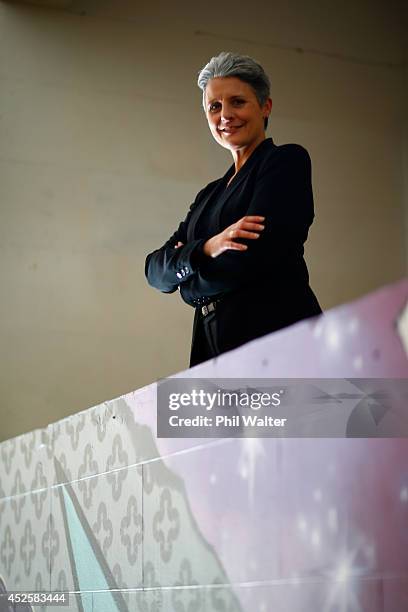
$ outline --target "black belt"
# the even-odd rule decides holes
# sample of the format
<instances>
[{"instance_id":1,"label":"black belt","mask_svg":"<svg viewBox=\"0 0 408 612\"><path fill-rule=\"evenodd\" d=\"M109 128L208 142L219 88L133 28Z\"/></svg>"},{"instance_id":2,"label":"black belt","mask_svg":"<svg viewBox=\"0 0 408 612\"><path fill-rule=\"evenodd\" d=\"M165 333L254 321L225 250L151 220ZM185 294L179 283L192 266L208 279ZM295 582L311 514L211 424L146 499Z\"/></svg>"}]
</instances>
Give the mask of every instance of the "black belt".
<instances>
[{"instance_id":1,"label":"black belt","mask_svg":"<svg viewBox=\"0 0 408 612\"><path fill-rule=\"evenodd\" d=\"M216 309L216 301L215 301L208 303L208 304L201 307L201 312L204 317L205 317L212 312L214 312Z\"/></svg>"}]
</instances>

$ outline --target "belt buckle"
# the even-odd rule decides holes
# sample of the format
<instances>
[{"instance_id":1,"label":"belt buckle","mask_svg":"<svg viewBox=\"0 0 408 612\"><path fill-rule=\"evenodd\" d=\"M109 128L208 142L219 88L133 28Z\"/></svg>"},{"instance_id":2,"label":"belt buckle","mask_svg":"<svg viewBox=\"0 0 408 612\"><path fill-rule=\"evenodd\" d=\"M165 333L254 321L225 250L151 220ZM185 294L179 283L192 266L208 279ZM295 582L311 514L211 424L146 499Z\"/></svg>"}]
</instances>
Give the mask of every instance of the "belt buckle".
<instances>
[{"instance_id":1,"label":"belt buckle","mask_svg":"<svg viewBox=\"0 0 408 612\"><path fill-rule=\"evenodd\" d=\"M208 304L201 307L201 311L203 315L203 316L207 316L210 313L215 311L216 309L216 303L214 302L209 302Z\"/></svg>"}]
</instances>

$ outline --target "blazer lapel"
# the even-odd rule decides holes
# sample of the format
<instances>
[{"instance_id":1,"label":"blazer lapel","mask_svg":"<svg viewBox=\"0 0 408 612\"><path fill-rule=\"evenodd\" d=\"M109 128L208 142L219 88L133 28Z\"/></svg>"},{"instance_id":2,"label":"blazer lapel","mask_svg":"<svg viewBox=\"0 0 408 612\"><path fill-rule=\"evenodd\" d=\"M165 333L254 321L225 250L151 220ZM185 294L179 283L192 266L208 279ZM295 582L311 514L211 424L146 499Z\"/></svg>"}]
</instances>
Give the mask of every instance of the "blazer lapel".
<instances>
[{"instance_id":1,"label":"blazer lapel","mask_svg":"<svg viewBox=\"0 0 408 612\"><path fill-rule=\"evenodd\" d=\"M256 162L263 149L264 144L268 141L273 143L272 139L268 138L261 142L234 178L231 183L220 196L217 204L215 221L218 228L219 225L220 216L225 205L228 200L245 181ZM233 166L227 171L233 174L231 170L235 167Z\"/></svg>"},{"instance_id":2,"label":"blazer lapel","mask_svg":"<svg viewBox=\"0 0 408 612\"><path fill-rule=\"evenodd\" d=\"M244 172L245 166L241 170L233 180L231 184L221 193L218 200L216 209L215 214L215 222L217 227L219 227L219 222L221 213L225 205L228 200L233 194L242 184L248 174L248 171Z\"/></svg>"},{"instance_id":3,"label":"blazer lapel","mask_svg":"<svg viewBox=\"0 0 408 612\"><path fill-rule=\"evenodd\" d=\"M214 192L218 187L220 179L219 179L203 198L201 202L195 208L191 215L187 230L187 238L189 242L195 239L195 228L198 221L205 209Z\"/></svg>"},{"instance_id":4,"label":"blazer lapel","mask_svg":"<svg viewBox=\"0 0 408 612\"><path fill-rule=\"evenodd\" d=\"M219 229L219 222L221 213L226 203L229 199L243 183L248 176L263 148L263 144L267 141L274 142L269 137L260 144L234 178L228 187L223 190L217 197L217 204L215 208L215 224ZM195 239L195 227L200 217L205 210L216 189L218 188L221 181L226 181L234 174L234 165L231 165L223 177L215 182L213 188L207 193L203 199L197 206L191 216L187 231L187 239L190 241Z\"/></svg>"}]
</instances>

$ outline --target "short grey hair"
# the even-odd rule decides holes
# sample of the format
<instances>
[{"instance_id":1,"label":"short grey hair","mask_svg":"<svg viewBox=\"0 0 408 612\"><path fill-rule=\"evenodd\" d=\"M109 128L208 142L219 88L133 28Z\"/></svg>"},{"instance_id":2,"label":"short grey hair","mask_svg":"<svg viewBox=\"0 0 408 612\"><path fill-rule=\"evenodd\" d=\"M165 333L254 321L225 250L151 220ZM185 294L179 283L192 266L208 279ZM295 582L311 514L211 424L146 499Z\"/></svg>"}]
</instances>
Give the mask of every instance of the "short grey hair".
<instances>
[{"instance_id":1,"label":"short grey hair","mask_svg":"<svg viewBox=\"0 0 408 612\"><path fill-rule=\"evenodd\" d=\"M203 105L205 109L205 91L209 80L219 77L235 77L249 84L252 88L260 105L262 107L270 96L270 81L262 66L251 57L223 51L216 56L212 57L210 61L203 67L199 73L197 84L203 90ZM265 118L265 130L268 124L268 118Z\"/></svg>"}]
</instances>

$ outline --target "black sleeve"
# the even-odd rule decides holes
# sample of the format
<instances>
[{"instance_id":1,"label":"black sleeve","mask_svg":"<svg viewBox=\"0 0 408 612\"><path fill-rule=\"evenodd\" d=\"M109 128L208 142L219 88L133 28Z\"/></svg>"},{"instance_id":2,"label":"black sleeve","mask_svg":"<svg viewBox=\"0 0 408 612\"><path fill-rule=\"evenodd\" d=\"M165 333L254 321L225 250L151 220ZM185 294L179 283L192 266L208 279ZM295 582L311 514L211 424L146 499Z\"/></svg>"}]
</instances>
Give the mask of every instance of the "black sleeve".
<instances>
[{"instance_id":1,"label":"black sleeve","mask_svg":"<svg viewBox=\"0 0 408 612\"><path fill-rule=\"evenodd\" d=\"M171 293L177 290L178 286L192 277L196 272L200 263L205 256L202 252L202 246L205 240L197 240L187 243L187 229L192 213L205 189L200 191L194 202L191 206L185 219L180 223L178 228L165 244L160 248L152 252L146 257L145 266L145 275L149 284L153 287L165 293ZM176 249L175 246L180 241L185 245Z\"/></svg>"},{"instance_id":2,"label":"black sleeve","mask_svg":"<svg viewBox=\"0 0 408 612\"><path fill-rule=\"evenodd\" d=\"M303 255L303 245L307 238L309 228L314 218L310 158L306 150L298 145L287 145L282 147L277 156L271 156L260 169L246 215L260 215L265 217L265 228L257 240L243 240L249 246L246 251L227 250L216 258L204 257L196 274L179 288L184 301L191 305L197 305L199 298L211 298L255 282L257 278L276 280L287 270L291 261L301 259Z\"/></svg>"}]
</instances>

